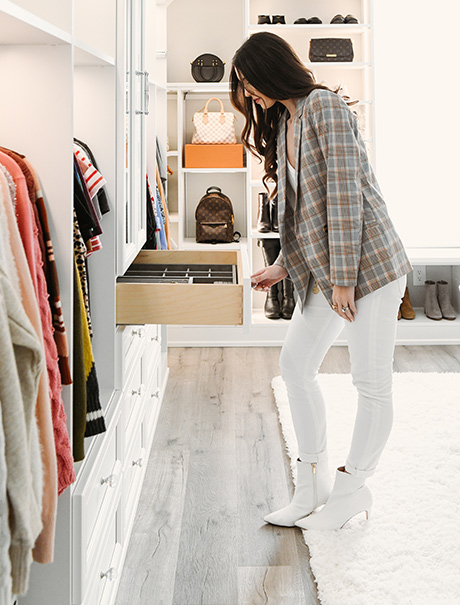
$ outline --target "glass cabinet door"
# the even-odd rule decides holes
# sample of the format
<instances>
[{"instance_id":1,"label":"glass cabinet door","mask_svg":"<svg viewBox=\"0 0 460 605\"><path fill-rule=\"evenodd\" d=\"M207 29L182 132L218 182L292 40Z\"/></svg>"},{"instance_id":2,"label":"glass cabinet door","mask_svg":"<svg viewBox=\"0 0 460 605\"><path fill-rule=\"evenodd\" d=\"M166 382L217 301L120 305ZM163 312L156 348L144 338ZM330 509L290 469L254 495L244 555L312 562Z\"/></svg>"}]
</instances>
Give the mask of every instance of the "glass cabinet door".
<instances>
[{"instance_id":1,"label":"glass cabinet door","mask_svg":"<svg viewBox=\"0 0 460 605\"><path fill-rule=\"evenodd\" d=\"M124 80L124 95L125 139L123 148L124 156L123 167L124 173L123 186L122 215L119 219L119 239L122 244L119 254L118 274L124 273L146 241L146 123L146 116L148 112L148 75L144 67L145 44L144 21L144 0L125 0L122 4L124 16L125 44L122 63L124 67L119 73Z\"/></svg>"}]
</instances>

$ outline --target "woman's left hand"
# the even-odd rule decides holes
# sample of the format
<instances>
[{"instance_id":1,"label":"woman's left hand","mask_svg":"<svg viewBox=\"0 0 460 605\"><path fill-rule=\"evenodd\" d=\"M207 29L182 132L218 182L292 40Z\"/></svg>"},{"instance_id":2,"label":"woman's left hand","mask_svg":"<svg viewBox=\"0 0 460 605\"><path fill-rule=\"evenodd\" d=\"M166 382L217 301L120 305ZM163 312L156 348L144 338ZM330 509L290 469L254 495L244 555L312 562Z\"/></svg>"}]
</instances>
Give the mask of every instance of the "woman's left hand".
<instances>
[{"instance_id":1,"label":"woman's left hand","mask_svg":"<svg viewBox=\"0 0 460 605\"><path fill-rule=\"evenodd\" d=\"M334 285L332 297L334 311L340 316L350 322L354 321L355 316L357 312L354 299L355 295L355 286L338 286Z\"/></svg>"}]
</instances>

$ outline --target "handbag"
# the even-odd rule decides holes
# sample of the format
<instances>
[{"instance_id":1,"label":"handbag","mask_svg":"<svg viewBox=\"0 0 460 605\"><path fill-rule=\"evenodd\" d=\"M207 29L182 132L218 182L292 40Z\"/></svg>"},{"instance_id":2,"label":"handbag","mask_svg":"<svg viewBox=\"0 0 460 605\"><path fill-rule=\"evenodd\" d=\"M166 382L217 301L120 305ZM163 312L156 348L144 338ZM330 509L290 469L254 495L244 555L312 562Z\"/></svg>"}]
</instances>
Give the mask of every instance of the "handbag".
<instances>
[{"instance_id":1,"label":"handbag","mask_svg":"<svg viewBox=\"0 0 460 605\"><path fill-rule=\"evenodd\" d=\"M198 112L195 112L193 116L194 133L192 139L192 144L236 144L235 124L236 116L231 112L225 112L222 101L216 97L212 97L207 102L204 108ZM214 100L220 102L220 112L208 112L209 103Z\"/></svg>"},{"instance_id":2,"label":"handbag","mask_svg":"<svg viewBox=\"0 0 460 605\"><path fill-rule=\"evenodd\" d=\"M229 243L240 240L241 234L233 231L234 223L234 216L232 202L222 191L219 187L212 186L207 189L205 194L200 200L195 211L196 227L196 241L199 243Z\"/></svg>"},{"instance_id":3,"label":"handbag","mask_svg":"<svg viewBox=\"0 0 460 605\"><path fill-rule=\"evenodd\" d=\"M351 39L343 38L315 38L310 40L309 59L312 62L343 62L352 61L354 57L353 43Z\"/></svg>"},{"instance_id":4,"label":"handbag","mask_svg":"<svg viewBox=\"0 0 460 605\"><path fill-rule=\"evenodd\" d=\"M218 82L222 80L224 73L224 67L225 63L216 55L206 53L197 57L191 64L191 70L192 76L196 82Z\"/></svg>"}]
</instances>

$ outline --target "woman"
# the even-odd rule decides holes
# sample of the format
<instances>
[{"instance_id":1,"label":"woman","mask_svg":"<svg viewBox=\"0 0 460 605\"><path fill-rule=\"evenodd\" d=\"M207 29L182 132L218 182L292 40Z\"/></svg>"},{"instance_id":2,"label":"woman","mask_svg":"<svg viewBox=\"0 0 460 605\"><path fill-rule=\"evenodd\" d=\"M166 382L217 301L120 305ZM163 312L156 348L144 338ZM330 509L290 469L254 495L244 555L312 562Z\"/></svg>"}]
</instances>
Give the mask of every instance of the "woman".
<instances>
[{"instance_id":1,"label":"woman","mask_svg":"<svg viewBox=\"0 0 460 605\"><path fill-rule=\"evenodd\" d=\"M372 504L372 495L364 480L374 473L392 426L392 367L398 310L411 266L389 216L354 115L338 94L316 83L313 76L286 42L274 34L264 32L252 35L235 53L231 71L231 102L247 118L241 137L248 150L264 159L264 183L275 181L278 204L281 252L274 264L256 272L251 279L256 290L265 291L289 275L299 296L280 356L281 373L286 384L299 449L295 495L288 506L265 517L266 522L283 526L298 526L304 529L339 529L355 514L365 511L368 519ZM323 358L344 327L347 337L353 382L358 392L358 408L350 451L345 465L337 469L332 491L328 468L325 407L317 376Z\"/></svg>"}]
</instances>

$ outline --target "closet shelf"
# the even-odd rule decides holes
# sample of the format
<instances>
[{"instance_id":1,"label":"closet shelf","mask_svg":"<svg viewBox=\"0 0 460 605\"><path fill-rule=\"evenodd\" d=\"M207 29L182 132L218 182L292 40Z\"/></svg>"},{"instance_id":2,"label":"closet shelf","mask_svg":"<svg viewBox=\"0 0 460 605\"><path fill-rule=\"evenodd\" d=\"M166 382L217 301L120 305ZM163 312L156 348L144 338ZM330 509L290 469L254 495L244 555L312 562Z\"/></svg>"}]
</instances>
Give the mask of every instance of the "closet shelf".
<instances>
[{"instance_id":1,"label":"closet shelf","mask_svg":"<svg viewBox=\"0 0 460 605\"><path fill-rule=\"evenodd\" d=\"M275 32L279 30L286 32L286 30L297 30L305 32L306 30L312 33L317 32L322 34L326 32L338 33L342 35L346 33L351 34L360 34L365 32L370 29L370 24L356 24L350 25L346 24L342 25L338 24L277 24L273 25L267 24L251 24L248 29L253 32L260 31L268 31Z\"/></svg>"},{"instance_id":2,"label":"closet shelf","mask_svg":"<svg viewBox=\"0 0 460 605\"><path fill-rule=\"evenodd\" d=\"M371 67L371 62L362 62L346 61L340 62L336 62L304 62L304 65L309 68L320 68L324 67L329 69L334 68L338 69L357 70L365 69Z\"/></svg>"},{"instance_id":3,"label":"closet shelf","mask_svg":"<svg viewBox=\"0 0 460 605\"><path fill-rule=\"evenodd\" d=\"M240 173L247 173L247 168L246 167L242 168L188 168L190 169L183 168L182 171L189 174L207 174L211 173L214 174L221 173L225 174Z\"/></svg>"},{"instance_id":4,"label":"closet shelf","mask_svg":"<svg viewBox=\"0 0 460 605\"><path fill-rule=\"evenodd\" d=\"M168 83L167 86L169 92L176 92L180 91L196 93L205 92L224 92L228 93L230 89L230 84L227 80L226 82L204 83L193 82L173 83Z\"/></svg>"},{"instance_id":5,"label":"closet shelf","mask_svg":"<svg viewBox=\"0 0 460 605\"><path fill-rule=\"evenodd\" d=\"M271 232L261 233L256 230L258 229L252 229L251 236L252 239L279 239L279 233Z\"/></svg>"},{"instance_id":6,"label":"closet shelf","mask_svg":"<svg viewBox=\"0 0 460 605\"><path fill-rule=\"evenodd\" d=\"M460 247L450 247L442 248L438 247L434 248L416 248L406 247L406 251L412 264L415 265L460 265Z\"/></svg>"},{"instance_id":7,"label":"closet shelf","mask_svg":"<svg viewBox=\"0 0 460 605\"><path fill-rule=\"evenodd\" d=\"M170 223L178 223L179 221L179 213L177 212L169 212L169 215Z\"/></svg>"},{"instance_id":8,"label":"closet shelf","mask_svg":"<svg viewBox=\"0 0 460 605\"><path fill-rule=\"evenodd\" d=\"M55 26L47 21L20 7L16 4L8 0L3 0L1 4L0 29L0 38L2 45L7 45L12 44L16 45L33 44L39 45L62 44L71 44L72 40L71 34Z\"/></svg>"},{"instance_id":9,"label":"closet shelf","mask_svg":"<svg viewBox=\"0 0 460 605\"><path fill-rule=\"evenodd\" d=\"M111 56L88 44L78 39L74 38L74 65L81 66L115 66L115 57Z\"/></svg>"},{"instance_id":10,"label":"closet shelf","mask_svg":"<svg viewBox=\"0 0 460 605\"><path fill-rule=\"evenodd\" d=\"M182 248L184 250L239 250L242 244L247 244L247 238L241 238L239 242L230 243L226 244L225 243L219 244L205 244L196 242L195 238L184 238Z\"/></svg>"}]
</instances>

